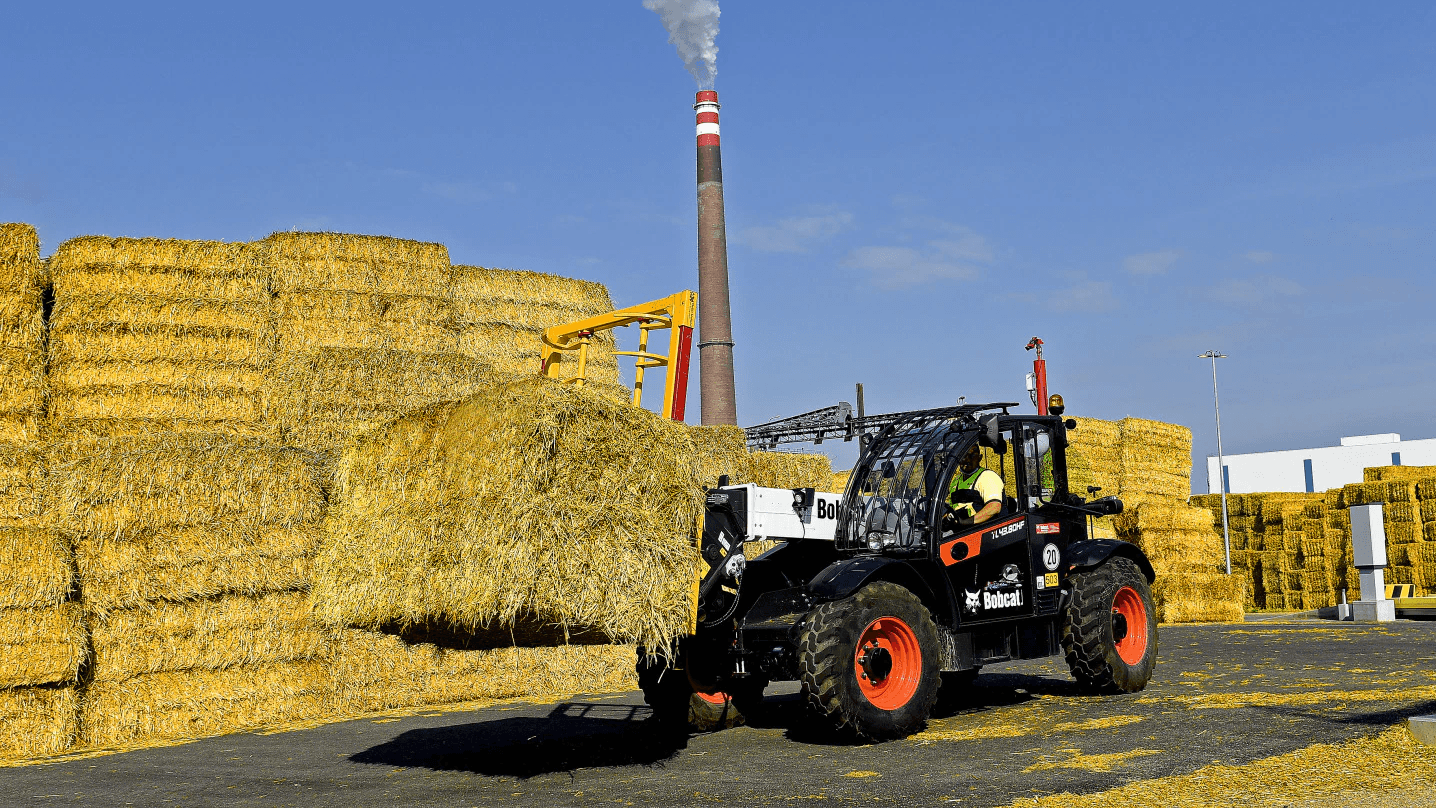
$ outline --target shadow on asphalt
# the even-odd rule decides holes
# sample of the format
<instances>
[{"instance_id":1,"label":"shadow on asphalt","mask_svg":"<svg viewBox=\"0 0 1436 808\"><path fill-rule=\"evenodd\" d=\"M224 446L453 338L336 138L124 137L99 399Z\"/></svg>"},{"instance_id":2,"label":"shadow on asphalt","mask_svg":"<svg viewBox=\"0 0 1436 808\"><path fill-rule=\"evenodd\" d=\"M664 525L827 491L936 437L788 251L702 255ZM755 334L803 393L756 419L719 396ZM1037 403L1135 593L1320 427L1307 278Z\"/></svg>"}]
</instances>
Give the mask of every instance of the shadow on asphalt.
<instances>
[{"instance_id":1,"label":"shadow on asphalt","mask_svg":"<svg viewBox=\"0 0 1436 808\"><path fill-rule=\"evenodd\" d=\"M687 735L666 730L647 718L647 708L629 706L566 703L557 705L547 716L539 718L518 717L444 727L410 730L385 743L369 748L348 758L355 763L469 772L486 775L525 778L583 768L658 764L675 756L687 744Z\"/></svg>"},{"instance_id":2,"label":"shadow on asphalt","mask_svg":"<svg viewBox=\"0 0 1436 808\"><path fill-rule=\"evenodd\" d=\"M559 703L546 717L518 717L443 727L409 730L390 740L349 757L353 763L467 772L485 775L525 778L577 769L661 764L686 747L689 735L675 732L649 719L648 708L613 704ZM931 717L938 718L980 713L1027 702L1039 695L1069 696L1082 695L1080 687L1070 680L1015 674L994 673L982 676L974 685L941 695ZM799 693L770 695L746 723L756 729L780 729L794 742L822 746L845 745L853 741L811 721Z\"/></svg>"}]
</instances>

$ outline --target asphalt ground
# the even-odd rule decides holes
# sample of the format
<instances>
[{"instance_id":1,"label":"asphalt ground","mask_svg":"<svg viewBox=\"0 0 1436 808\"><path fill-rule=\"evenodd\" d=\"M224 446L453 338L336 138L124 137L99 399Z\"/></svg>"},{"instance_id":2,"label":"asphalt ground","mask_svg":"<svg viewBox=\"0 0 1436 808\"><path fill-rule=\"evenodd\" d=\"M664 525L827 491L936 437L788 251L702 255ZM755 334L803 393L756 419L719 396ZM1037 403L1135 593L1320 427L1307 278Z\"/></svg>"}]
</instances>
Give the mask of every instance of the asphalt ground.
<instances>
[{"instance_id":1,"label":"asphalt ground","mask_svg":"<svg viewBox=\"0 0 1436 808\"><path fill-rule=\"evenodd\" d=\"M944 702L924 733L905 740L862 746L835 744L807 726L794 686L770 688L767 709L748 726L681 738L656 732L638 693L583 697L552 704L511 704L470 711L367 718L283 733L232 735L161 748L0 770L0 805L387 806L791 804L811 801L999 806L1058 792L1095 793L1136 781L1187 773L1216 762L1237 765L1311 746L1376 734L1411 715L1436 712L1436 621L1367 625L1309 622L1162 627L1157 674L1145 692L1115 697L1088 697L1075 690L1060 658L986 669L968 694Z\"/></svg>"}]
</instances>

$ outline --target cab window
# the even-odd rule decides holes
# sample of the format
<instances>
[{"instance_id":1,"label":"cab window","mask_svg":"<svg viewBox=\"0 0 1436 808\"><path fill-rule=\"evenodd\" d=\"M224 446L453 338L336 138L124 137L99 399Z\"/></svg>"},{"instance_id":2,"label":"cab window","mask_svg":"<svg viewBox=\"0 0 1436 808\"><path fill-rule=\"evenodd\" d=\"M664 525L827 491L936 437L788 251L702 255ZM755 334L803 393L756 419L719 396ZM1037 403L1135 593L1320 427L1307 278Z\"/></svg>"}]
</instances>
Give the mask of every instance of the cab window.
<instances>
[{"instance_id":1,"label":"cab window","mask_svg":"<svg viewBox=\"0 0 1436 808\"><path fill-rule=\"evenodd\" d=\"M1057 477L1054 466L1053 439L1051 428L1039 425L1027 424L1022 427L1022 461L1024 465L1023 485L1027 508L1032 508L1051 502L1057 495Z\"/></svg>"}]
</instances>

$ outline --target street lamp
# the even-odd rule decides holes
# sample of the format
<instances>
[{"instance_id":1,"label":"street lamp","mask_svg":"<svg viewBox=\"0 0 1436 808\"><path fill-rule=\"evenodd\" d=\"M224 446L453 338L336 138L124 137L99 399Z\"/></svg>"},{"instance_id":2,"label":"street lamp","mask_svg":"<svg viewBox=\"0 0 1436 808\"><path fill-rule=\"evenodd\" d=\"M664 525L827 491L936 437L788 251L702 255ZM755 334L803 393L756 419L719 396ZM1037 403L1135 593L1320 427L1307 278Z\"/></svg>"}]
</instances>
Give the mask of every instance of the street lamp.
<instances>
[{"instance_id":1,"label":"street lamp","mask_svg":"<svg viewBox=\"0 0 1436 808\"><path fill-rule=\"evenodd\" d=\"M1226 574L1231 575L1231 549L1228 522L1227 487L1221 439L1220 416L1219 400L1217 386L1216 360L1227 356L1214 350L1209 350L1198 358L1209 358L1212 363L1212 369L1218 457L1218 483L1221 494L1223 535L1225 548L1225 556Z\"/></svg>"}]
</instances>

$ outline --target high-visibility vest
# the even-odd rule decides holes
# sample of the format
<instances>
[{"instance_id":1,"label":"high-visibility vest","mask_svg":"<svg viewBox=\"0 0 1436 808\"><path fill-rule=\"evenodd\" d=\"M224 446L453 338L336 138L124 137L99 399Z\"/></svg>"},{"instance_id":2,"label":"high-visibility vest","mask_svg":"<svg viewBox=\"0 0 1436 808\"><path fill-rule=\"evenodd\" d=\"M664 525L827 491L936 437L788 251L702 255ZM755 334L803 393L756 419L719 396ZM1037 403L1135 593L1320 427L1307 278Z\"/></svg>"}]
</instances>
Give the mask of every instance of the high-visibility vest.
<instances>
[{"instance_id":1,"label":"high-visibility vest","mask_svg":"<svg viewBox=\"0 0 1436 808\"><path fill-rule=\"evenodd\" d=\"M952 493L958 490L965 490L974 488L978 479L985 473L996 474L989 469L978 467L971 475L964 478L959 470L952 479L949 494L949 500ZM975 515L980 508L963 502L963 504L955 508L960 511L966 509L968 515Z\"/></svg>"}]
</instances>

